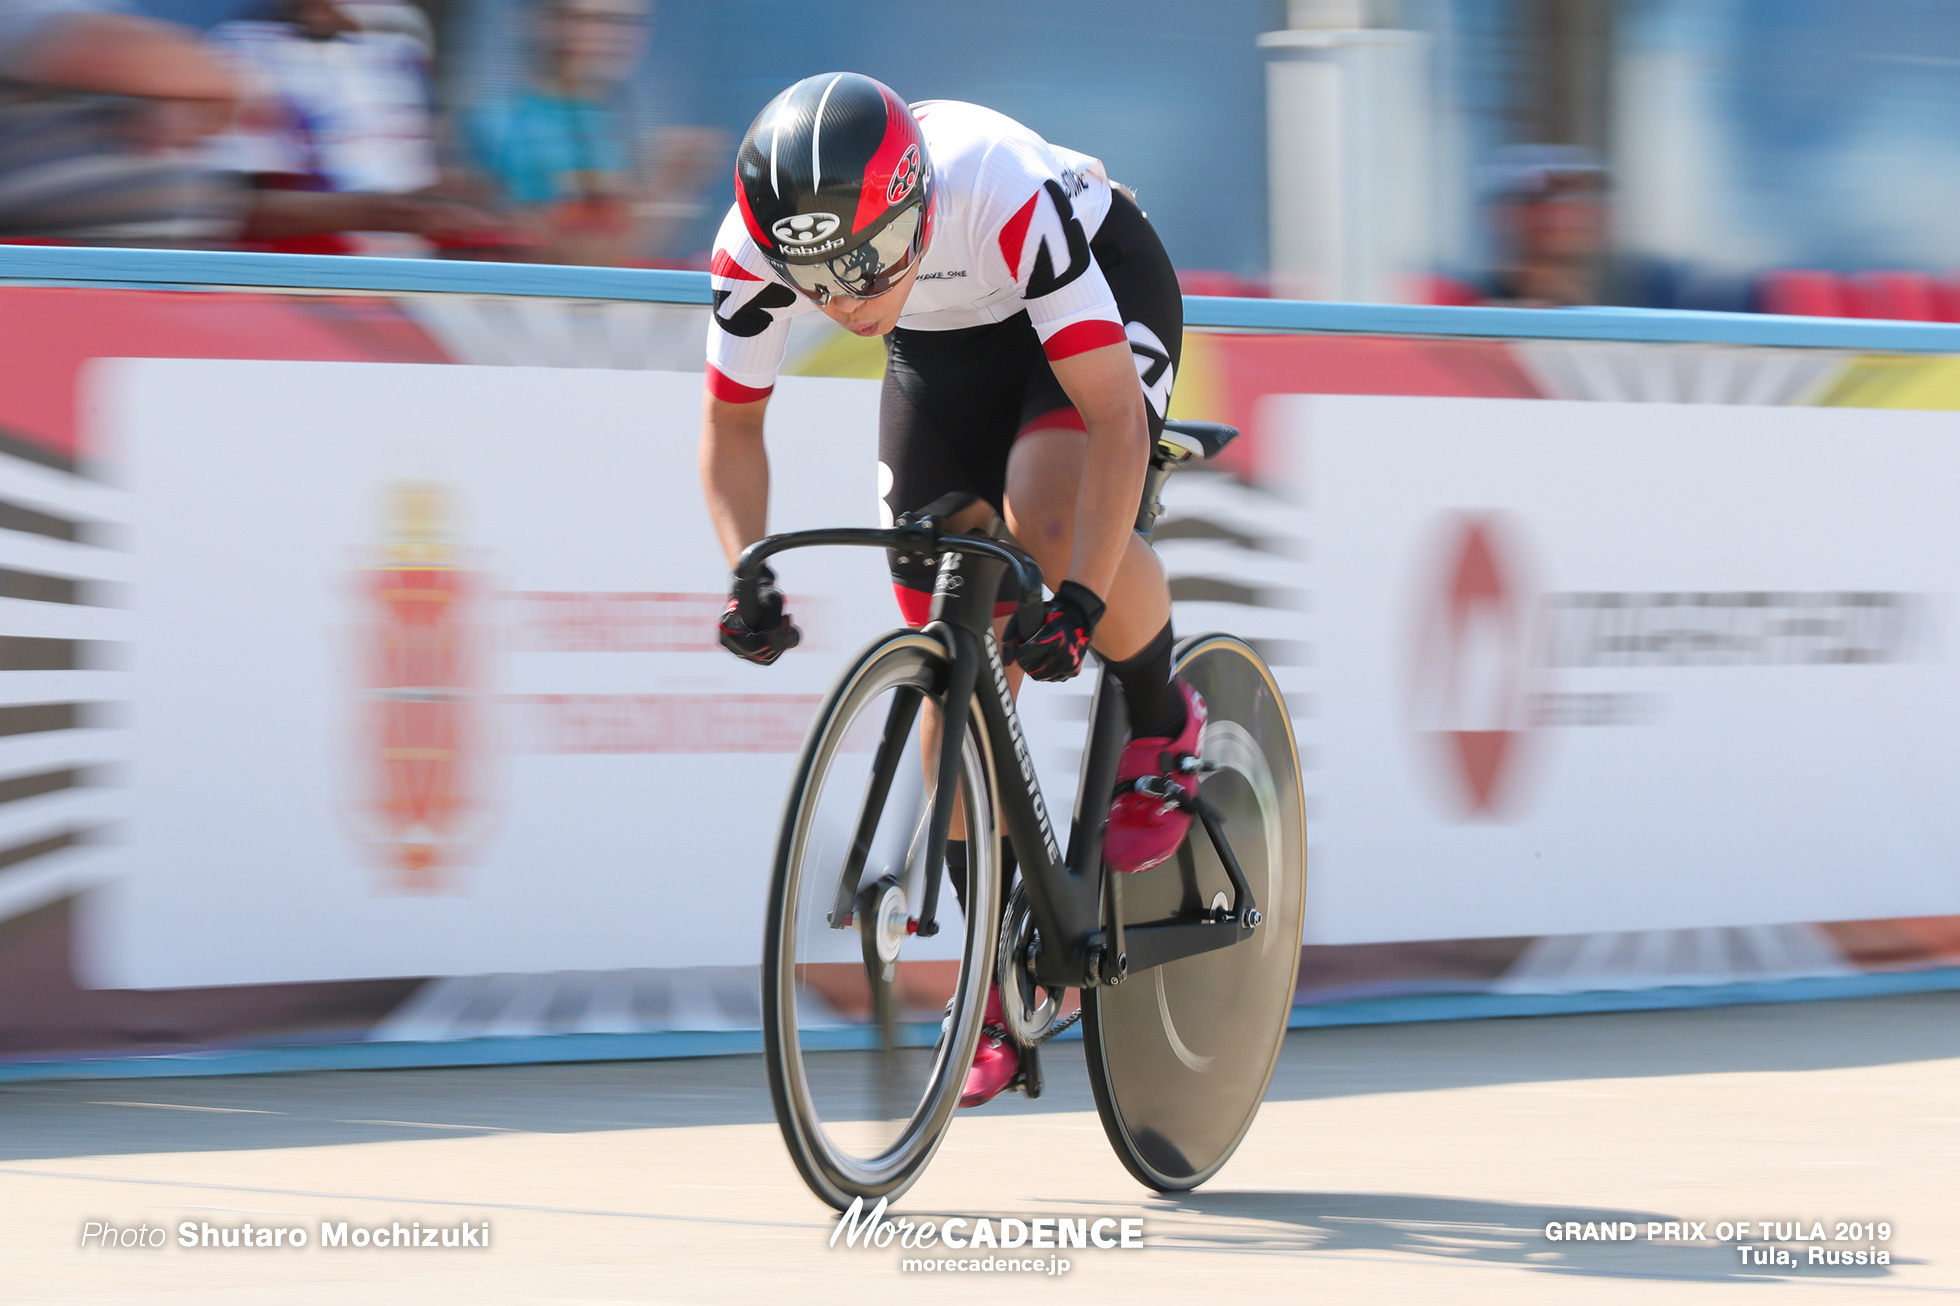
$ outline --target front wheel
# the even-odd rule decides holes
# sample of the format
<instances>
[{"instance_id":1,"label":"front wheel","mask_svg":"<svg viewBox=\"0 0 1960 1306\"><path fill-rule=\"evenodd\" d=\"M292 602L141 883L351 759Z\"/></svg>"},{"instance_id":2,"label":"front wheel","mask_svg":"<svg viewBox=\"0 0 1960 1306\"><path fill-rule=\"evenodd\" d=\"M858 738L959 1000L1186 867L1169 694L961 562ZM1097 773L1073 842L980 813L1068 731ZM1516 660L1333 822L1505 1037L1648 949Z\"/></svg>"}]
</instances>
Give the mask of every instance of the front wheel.
<instances>
[{"instance_id":1,"label":"front wheel","mask_svg":"<svg viewBox=\"0 0 1960 1306\"><path fill-rule=\"evenodd\" d=\"M1217 768L1203 781L1203 796L1215 809L1264 917L1253 936L1237 943L1130 975L1122 985L1083 990L1084 1033L1091 1083L1107 1136L1126 1170L1159 1192L1189 1189L1207 1181L1232 1156L1259 1109L1276 1062L1293 1003L1302 936L1306 863L1303 801L1296 744L1286 707L1270 671L1252 648L1234 637L1207 634L1181 643L1174 673L1202 694L1209 710L1200 754ZM1231 884L1202 825L1198 822L1174 858L1146 872L1120 877L1124 923L1156 921L1222 907L1232 900Z\"/></svg>"},{"instance_id":2,"label":"front wheel","mask_svg":"<svg viewBox=\"0 0 1960 1306\"><path fill-rule=\"evenodd\" d=\"M895 1198L917 1179L947 1131L980 1036L998 929L999 864L994 839L970 837L964 912L943 868L925 866L925 841L932 800L919 731L943 701L949 672L946 649L928 635L896 631L867 647L833 687L814 719L797 765L778 842L764 941L763 984L764 1043L772 1097L783 1138L800 1173L820 1199L842 1211L855 1199ZM960 746L959 795L969 832L995 830L991 761L983 724L975 711ZM935 937L915 934L929 876L940 879Z\"/></svg>"}]
</instances>

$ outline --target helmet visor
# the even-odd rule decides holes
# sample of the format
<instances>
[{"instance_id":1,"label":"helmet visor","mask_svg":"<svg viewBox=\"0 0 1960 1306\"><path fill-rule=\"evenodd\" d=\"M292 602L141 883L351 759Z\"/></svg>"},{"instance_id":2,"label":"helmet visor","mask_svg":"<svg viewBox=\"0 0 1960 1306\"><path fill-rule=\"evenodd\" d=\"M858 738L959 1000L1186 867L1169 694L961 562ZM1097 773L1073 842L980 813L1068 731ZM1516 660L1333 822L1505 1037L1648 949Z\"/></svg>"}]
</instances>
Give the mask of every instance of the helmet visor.
<instances>
[{"instance_id":1,"label":"helmet visor","mask_svg":"<svg viewBox=\"0 0 1960 1306\"><path fill-rule=\"evenodd\" d=\"M921 206L914 203L867 240L838 257L815 264L792 264L771 258L771 263L788 281L821 304L833 296L867 299L884 294L922 257L920 220Z\"/></svg>"}]
</instances>

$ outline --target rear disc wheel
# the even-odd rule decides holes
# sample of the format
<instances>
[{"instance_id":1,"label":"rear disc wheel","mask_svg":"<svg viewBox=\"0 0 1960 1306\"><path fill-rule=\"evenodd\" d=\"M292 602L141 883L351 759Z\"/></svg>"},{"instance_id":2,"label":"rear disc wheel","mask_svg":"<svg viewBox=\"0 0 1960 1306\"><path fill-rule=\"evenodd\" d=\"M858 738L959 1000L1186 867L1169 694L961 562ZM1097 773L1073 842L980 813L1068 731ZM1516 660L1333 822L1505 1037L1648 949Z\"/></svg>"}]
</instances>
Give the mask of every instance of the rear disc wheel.
<instances>
[{"instance_id":1,"label":"rear disc wheel","mask_svg":"<svg viewBox=\"0 0 1960 1306\"><path fill-rule=\"evenodd\" d=\"M1184 641L1178 649L1175 674L1204 696L1208 711L1201 756L1216 768L1203 780L1203 797L1216 809L1263 917L1251 938L1130 975L1120 986L1083 989L1085 1045L1092 1087L1108 1138L1126 1170L1158 1191L1180 1191L1204 1183L1228 1161L1256 1116L1277 1059L1292 1007L1302 935L1306 865L1304 811L1296 746L1287 709L1269 669L1250 646L1231 636L1207 635ZM1121 878L1125 925L1220 908L1233 898L1230 882L1202 824L1198 821L1174 858L1150 870Z\"/></svg>"}]
</instances>

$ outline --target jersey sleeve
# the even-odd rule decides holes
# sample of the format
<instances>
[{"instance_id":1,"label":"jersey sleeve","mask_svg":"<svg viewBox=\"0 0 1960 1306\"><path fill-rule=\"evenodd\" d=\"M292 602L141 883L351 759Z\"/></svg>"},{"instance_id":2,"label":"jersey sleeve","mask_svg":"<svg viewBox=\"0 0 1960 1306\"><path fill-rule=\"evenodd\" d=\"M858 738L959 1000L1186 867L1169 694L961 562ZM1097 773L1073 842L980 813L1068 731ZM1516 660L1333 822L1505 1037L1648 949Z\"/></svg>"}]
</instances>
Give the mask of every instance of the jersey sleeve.
<instances>
[{"instance_id":1,"label":"jersey sleeve","mask_svg":"<svg viewBox=\"0 0 1960 1306\"><path fill-rule=\"evenodd\" d=\"M1052 362L1107 345L1127 343L1120 310L1089 245L1089 236L1075 209L1074 199L1088 184L1108 185L1098 174L1062 172L1020 149L995 149L985 169L983 210L992 211L983 257L998 258L1019 291L1047 356Z\"/></svg>"},{"instance_id":2,"label":"jersey sleeve","mask_svg":"<svg viewBox=\"0 0 1960 1306\"><path fill-rule=\"evenodd\" d=\"M714 397L734 404L763 400L771 393L784 358L790 319L815 305L776 279L747 234L738 211L732 208L718 232L710 269L713 306L707 337L706 385Z\"/></svg>"}]
</instances>

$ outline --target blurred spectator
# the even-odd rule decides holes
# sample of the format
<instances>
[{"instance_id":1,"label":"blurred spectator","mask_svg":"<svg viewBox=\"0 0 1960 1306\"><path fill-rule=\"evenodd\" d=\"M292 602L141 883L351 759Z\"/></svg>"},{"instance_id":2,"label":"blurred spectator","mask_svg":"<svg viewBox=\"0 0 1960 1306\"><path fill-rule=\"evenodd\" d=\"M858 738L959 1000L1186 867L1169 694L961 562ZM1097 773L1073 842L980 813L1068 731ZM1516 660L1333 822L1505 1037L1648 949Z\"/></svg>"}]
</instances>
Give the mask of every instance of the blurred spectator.
<instances>
[{"instance_id":1,"label":"blurred spectator","mask_svg":"<svg viewBox=\"0 0 1960 1306\"><path fill-rule=\"evenodd\" d=\"M1595 154L1577 146L1518 145L1499 151L1490 164L1488 185L1503 251L1502 260L1489 285L1486 303L1512 306L1557 307L1598 303L1606 244L1606 172Z\"/></svg>"},{"instance_id":2,"label":"blurred spectator","mask_svg":"<svg viewBox=\"0 0 1960 1306\"><path fill-rule=\"evenodd\" d=\"M527 229L542 261L611 265L649 262L663 256L681 222L698 211L693 198L720 147L719 133L703 129L670 129L654 141L638 140L619 102L621 89L641 55L649 18L646 0L545 0L539 15L540 63L534 82L522 91L479 104L464 114L463 131L469 154L513 216Z\"/></svg>"},{"instance_id":3,"label":"blurred spectator","mask_svg":"<svg viewBox=\"0 0 1960 1306\"><path fill-rule=\"evenodd\" d=\"M482 231L488 219L430 192L440 181L425 29L408 5L368 2L359 7L334 0L279 0L272 19L223 23L213 34L231 59L250 97L238 128L215 141L211 157L223 167L247 175L260 190L325 193L347 199L300 202L311 215L338 214L320 234L293 234L279 220L256 222L250 234L260 246L289 252L426 254L428 246L416 233L445 234ZM290 211L294 201L272 201Z\"/></svg>"},{"instance_id":4,"label":"blurred spectator","mask_svg":"<svg viewBox=\"0 0 1960 1306\"><path fill-rule=\"evenodd\" d=\"M124 245L209 245L235 231L245 205L235 188L200 162L196 143L225 125L235 109L236 86L220 59L188 31L122 11L113 0L0 0L0 240Z\"/></svg>"},{"instance_id":5,"label":"blurred spectator","mask_svg":"<svg viewBox=\"0 0 1960 1306\"><path fill-rule=\"evenodd\" d=\"M241 185L238 174L215 166L205 152L207 139L228 127L239 105L239 84L212 47L186 30L121 11L114 0L0 0L0 241L39 243L203 247L228 245L240 237L279 238L367 230L436 233L479 226L485 218L459 205L407 196L253 191Z\"/></svg>"}]
</instances>

